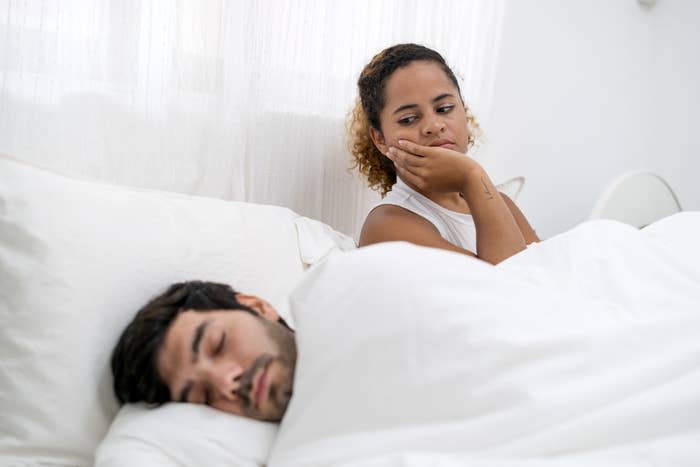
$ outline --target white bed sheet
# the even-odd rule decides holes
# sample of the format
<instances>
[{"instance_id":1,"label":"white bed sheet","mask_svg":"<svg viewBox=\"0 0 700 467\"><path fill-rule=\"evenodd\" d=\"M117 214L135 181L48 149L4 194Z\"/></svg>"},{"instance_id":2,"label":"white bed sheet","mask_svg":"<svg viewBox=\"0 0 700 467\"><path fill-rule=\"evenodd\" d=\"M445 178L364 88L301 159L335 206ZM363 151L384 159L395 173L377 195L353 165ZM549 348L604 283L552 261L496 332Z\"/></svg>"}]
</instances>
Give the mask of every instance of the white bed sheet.
<instances>
[{"instance_id":1,"label":"white bed sheet","mask_svg":"<svg viewBox=\"0 0 700 467\"><path fill-rule=\"evenodd\" d=\"M312 466L537 466L700 466L700 249L700 213L681 213L640 231L614 221L591 221L527 250L495 268L462 255L400 243L379 245L332 257L309 273L293 294L292 307L296 322L300 356L294 395L268 464L273 467Z\"/></svg>"}]
</instances>

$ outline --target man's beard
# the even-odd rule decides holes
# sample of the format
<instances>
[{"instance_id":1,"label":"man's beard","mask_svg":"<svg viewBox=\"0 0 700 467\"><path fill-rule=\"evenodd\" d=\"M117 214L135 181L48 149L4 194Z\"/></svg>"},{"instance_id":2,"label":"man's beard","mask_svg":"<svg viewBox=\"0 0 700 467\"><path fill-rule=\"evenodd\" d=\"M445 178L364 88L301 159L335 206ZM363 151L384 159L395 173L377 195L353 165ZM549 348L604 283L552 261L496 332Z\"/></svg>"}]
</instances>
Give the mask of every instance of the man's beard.
<instances>
[{"instance_id":1,"label":"man's beard","mask_svg":"<svg viewBox=\"0 0 700 467\"><path fill-rule=\"evenodd\" d=\"M238 390L236 392L242 403L242 409L245 415L252 418L274 421L280 421L286 411L292 395L293 383L297 353L293 331L284 323L264 322L268 334L278 347L278 356L265 354L258 357L247 371L241 377ZM256 408L251 394L255 377L265 371L270 369L273 365L277 365L279 378L275 381L268 379L268 402L272 404L272 413L262 413Z\"/></svg>"}]
</instances>

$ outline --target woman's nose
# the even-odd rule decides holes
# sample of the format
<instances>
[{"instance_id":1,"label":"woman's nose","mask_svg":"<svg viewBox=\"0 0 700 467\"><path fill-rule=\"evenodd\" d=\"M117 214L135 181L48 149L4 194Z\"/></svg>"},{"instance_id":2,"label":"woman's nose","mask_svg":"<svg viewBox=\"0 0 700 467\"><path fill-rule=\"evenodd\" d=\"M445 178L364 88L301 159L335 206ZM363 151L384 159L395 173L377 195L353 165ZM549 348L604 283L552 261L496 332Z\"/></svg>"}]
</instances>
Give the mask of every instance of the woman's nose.
<instances>
[{"instance_id":1,"label":"woman's nose","mask_svg":"<svg viewBox=\"0 0 700 467\"><path fill-rule=\"evenodd\" d=\"M430 119L426 119L424 128L423 130L425 135L432 135L440 133L445 130L445 125L442 119L437 117L434 117Z\"/></svg>"}]
</instances>

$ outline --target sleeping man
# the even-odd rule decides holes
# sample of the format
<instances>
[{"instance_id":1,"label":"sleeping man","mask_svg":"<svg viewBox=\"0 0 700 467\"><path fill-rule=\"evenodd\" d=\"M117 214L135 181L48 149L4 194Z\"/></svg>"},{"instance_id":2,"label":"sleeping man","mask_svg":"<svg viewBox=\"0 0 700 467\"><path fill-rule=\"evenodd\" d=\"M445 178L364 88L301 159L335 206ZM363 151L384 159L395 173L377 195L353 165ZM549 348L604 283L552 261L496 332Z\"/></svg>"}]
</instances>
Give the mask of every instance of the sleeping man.
<instances>
[{"instance_id":1,"label":"sleeping man","mask_svg":"<svg viewBox=\"0 0 700 467\"><path fill-rule=\"evenodd\" d=\"M261 420L280 421L290 401L296 360L296 347L294 333L271 305L261 298L236 292L228 285L206 282L192 281L174 284L143 307L124 331L113 353L111 363L114 380L114 390L120 403L145 402L158 405L170 401L176 401L203 404L231 413Z\"/></svg>"},{"instance_id":2,"label":"sleeping man","mask_svg":"<svg viewBox=\"0 0 700 467\"><path fill-rule=\"evenodd\" d=\"M589 222L528 249L497 266L457 253L400 242L386 242L332 256L307 271L288 295L296 333L290 330L267 301L232 290L229 286L203 282L176 283L141 309L120 338L112 359L116 395L122 403L144 401L155 405L173 400L207 405L230 413L270 421L282 420L267 465L471 465L475 460L502 465L634 465L650 457L666 465L697 465L700 428L700 314L700 251L697 247L700 215L682 213L640 230L612 221Z\"/></svg>"}]
</instances>

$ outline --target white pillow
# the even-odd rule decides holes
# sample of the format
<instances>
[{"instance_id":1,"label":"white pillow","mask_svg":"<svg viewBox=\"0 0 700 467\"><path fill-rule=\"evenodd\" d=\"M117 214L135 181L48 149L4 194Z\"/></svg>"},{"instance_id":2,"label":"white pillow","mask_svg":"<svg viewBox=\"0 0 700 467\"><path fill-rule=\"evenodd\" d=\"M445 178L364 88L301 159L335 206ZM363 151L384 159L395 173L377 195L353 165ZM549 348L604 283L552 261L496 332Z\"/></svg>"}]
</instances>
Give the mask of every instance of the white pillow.
<instances>
[{"instance_id":1,"label":"white pillow","mask_svg":"<svg viewBox=\"0 0 700 467\"><path fill-rule=\"evenodd\" d=\"M278 428L277 424L238 417L199 404L170 403L157 408L149 408L142 404L128 404L121 409L96 453L95 467L197 467L202 466L219 467L257 467L266 464L267 457Z\"/></svg>"},{"instance_id":2,"label":"white pillow","mask_svg":"<svg viewBox=\"0 0 700 467\"><path fill-rule=\"evenodd\" d=\"M304 271L299 248L298 215L286 208L234 202L76 180L0 156L0 412L0 465L35 462L79 466L93 465L93 453L117 411L108 364L112 348L127 323L146 301L175 281L199 279L229 283L236 289L265 297L288 319L288 294ZM316 250L328 252L327 244Z\"/></svg>"}]
</instances>

